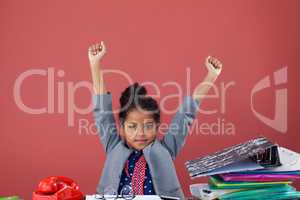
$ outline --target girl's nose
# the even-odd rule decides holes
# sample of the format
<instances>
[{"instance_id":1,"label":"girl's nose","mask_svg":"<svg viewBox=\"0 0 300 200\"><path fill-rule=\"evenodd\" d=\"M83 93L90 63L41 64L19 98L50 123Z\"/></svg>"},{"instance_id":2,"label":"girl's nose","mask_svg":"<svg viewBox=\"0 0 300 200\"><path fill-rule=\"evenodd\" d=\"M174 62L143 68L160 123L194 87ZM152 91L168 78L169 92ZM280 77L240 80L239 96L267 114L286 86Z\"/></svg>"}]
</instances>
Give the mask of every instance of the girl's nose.
<instances>
[{"instance_id":1,"label":"girl's nose","mask_svg":"<svg viewBox=\"0 0 300 200\"><path fill-rule=\"evenodd\" d=\"M145 133L145 131L143 127L140 127L137 131L137 135L144 135Z\"/></svg>"},{"instance_id":2,"label":"girl's nose","mask_svg":"<svg viewBox=\"0 0 300 200\"><path fill-rule=\"evenodd\" d=\"M141 130L137 132L137 135L145 135L145 134L144 130Z\"/></svg>"}]
</instances>

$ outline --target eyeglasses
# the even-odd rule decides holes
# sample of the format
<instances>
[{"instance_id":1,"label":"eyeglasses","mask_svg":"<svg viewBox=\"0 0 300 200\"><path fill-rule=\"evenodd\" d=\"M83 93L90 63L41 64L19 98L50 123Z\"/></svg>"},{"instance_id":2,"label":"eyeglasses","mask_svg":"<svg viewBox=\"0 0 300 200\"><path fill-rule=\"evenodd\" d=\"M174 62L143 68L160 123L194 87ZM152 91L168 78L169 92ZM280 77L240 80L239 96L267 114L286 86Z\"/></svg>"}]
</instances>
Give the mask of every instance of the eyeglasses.
<instances>
[{"instance_id":1,"label":"eyeglasses","mask_svg":"<svg viewBox=\"0 0 300 200\"><path fill-rule=\"evenodd\" d=\"M133 200L135 197L135 195L132 196L128 195L118 195L120 194L114 195L107 195L101 194L97 194L93 197L96 199L101 200L116 200L120 199L129 200Z\"/></svg>"},{"instance_id":2,"label":"eyeglasses","mask_svg":"<svg viewBox=\"0 0 300 200\"><path fill-rule=\"evenodd\" d=\"M136 197L135 196L133 193L132 187L129 185L124 185L121 190L121 191L119 195L114 189L110 188L106 188L103 194L97 194L93 197L95 197L95 199L104 200L115 200L119 199L132 200Z\"/></svg>"}]
</instances>

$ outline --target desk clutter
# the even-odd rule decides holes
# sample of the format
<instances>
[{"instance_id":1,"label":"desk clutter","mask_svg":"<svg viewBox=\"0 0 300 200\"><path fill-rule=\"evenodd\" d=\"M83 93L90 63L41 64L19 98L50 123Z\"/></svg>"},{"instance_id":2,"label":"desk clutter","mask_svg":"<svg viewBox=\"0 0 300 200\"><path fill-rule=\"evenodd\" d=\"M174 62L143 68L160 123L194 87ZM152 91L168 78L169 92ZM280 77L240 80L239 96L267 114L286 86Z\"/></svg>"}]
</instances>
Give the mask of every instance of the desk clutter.
<instances>
[{"instance_id":1,"label":"desk clutter","mask_svg":"<svg viewBox=\"0 0 300 200\"><path fill-rule=\"evenodd\" d=\"M104 191L104 194L85 195L81 192L77 183L73 180L67 177L61 176L52 176L43 179L39 182L38 186L34 192L33 191L32 200L118 200L133 200L131 199L138 200L179 200L179 198L169 196L159 195L160 196L152 195L134 195L131 186L124 187L119 196L114 190ZM20 200L15 198L11 199L6 198L2 200Z\"/></svg>"},{"instance_id":2,"label":"desk clutter","mask_svg":"<svg viewBox=\"0 0 300 200\"><path fill-rule=\"evenodd\" d=\"M201 177L208 177L208 183L199 183L190 185L190 191L194 198L205 200L259 200L263 199L274 200L300 199L300 193L292 184L296 181L300 181L300 154L274 143L264 137L260 137L224 149L210 155L194 159L186 162L185 165L191 178L194 179ZM169 200L179 199L175 197L147 195L141 196L132 194L132 190L129 188L121 191L121 195L116 195L116 193L104 192L105 195L96 194L94 195L85 195L81 192L77 183L68 177L58 176L52 176L41 180L33 193L32 200L65 200L69 199L76 200L123 199L145 200L149 199L154 200L156 199ZM11 196L9 197L0 197L0 200L22 200L17 196Z\"/></svg>"},{"instance_id":3,"label":"desk clutter","mask_svg":"<svg viewBox=\"0 0 300 200\"><path fill-rule=\"evenodd\" d=\"M294 199L300 199L300 192L295 189L291 184L295 181L300 179L300 154L297 153L273 143L263 137L260 137L225 149L204 157L200 157L185 163L187 169L191 178L193 179L206 176L209 177L208 183L204 183L194 184L190 186L191 193L194 197L205 200L214 200L212 199L229 200L235 199L244 200L255 200L266 199L271 200Z\"/></svg>"}]
</instances>

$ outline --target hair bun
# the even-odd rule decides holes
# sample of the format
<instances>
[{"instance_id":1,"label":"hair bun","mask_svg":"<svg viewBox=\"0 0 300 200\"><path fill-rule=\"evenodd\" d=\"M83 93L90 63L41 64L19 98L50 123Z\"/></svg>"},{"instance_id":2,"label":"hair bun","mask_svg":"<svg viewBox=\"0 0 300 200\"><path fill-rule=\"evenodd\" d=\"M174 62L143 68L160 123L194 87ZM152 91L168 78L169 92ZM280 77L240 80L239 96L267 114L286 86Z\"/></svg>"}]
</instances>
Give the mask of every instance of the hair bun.
<instances>
[{"instance_id":1,"label":"hair bun","mask_svg":"<svg viewBox=\"0 0 300 200\"><path fill-rule=\"evenodd\" d=\"M141 85L138 84L140 83L135 82L135 83L127 87L122 93L120 99L120 103L121 107L123 107L127 104L129 100L132 101L139 96L148 94L147 93L147 91L145 87Z\"/></svg>"}]
</instances>

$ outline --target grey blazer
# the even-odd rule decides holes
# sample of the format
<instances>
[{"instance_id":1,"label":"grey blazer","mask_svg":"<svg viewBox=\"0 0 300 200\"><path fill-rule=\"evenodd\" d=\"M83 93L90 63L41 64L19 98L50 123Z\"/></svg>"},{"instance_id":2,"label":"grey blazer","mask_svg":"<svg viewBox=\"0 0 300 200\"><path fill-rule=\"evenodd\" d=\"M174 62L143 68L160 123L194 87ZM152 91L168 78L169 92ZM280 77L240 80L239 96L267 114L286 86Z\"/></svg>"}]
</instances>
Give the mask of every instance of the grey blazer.
<instances>
[{"instance_id":1,"label":"grey blazer","mask_svg":"<svg viewBox=\"0 0 300 200\"><path fill-rule=\"evenodd\" d=\"M183 102L180 107L175 116L172 120L167 133L162 139L156 139L142 150L150 170L155 191L157 195L165 195L177 197L184 200L184 195L179 182L173 162L180 150L183 146L190 127L195 117L199 107L199 101L194 99L190 96L185 96ZM127 146L118 134L113 113L112 112L112 97L110 93L97 95L93 95L93 106L94 104L93 115L99 136L106 153L106 158L99 183L96 192L99 194L110 192L117 192L123 168L129 156L133 150Z\"/></svg>"}]
</instances>

